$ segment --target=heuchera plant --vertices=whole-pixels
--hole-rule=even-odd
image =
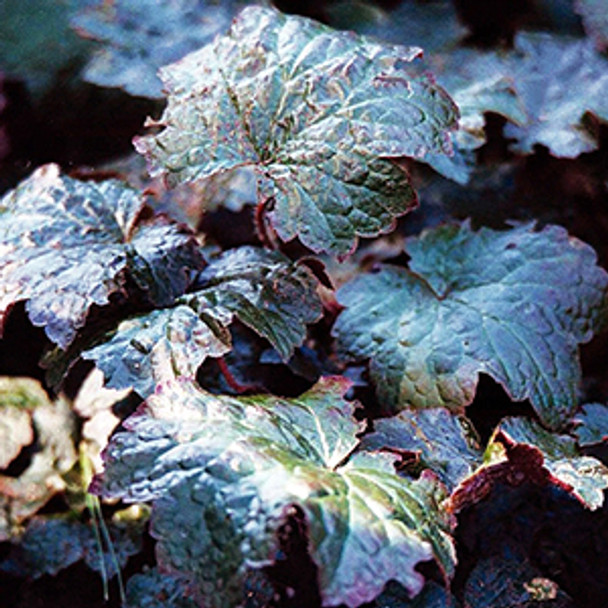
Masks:
[[[568,601],[567,595],[514,548],[478,563],[458,589],[451,587],[460,559],[455,534],[459,514],[505,488],[525,483],[558,489],[591,511],[602,508],[608,468],[585,449],[608,437],[608,408],[600,403],[582,404],[579,347],[603,329],[608,319],[608,273],[598,265],[595,251],[559,226],[517,221],[504,228],[477,227],[470,221],[431,222],[416,236],[386,238],[418,204],[415,181],[408,170],[416,160],[460,184],[474,179],[476,150],[486,143],[485,118],[490,111],[501,116],[513,150],[524,155],[541,143],[555,156],[572,158],[599,146],[586,122],[608,120],[608,60],[596,50],[606,48],[606,10],[593,1],[576,3],[594,38],[572,39],[537,33],[519,33],[511,50],[475,50],[459,44],[463,29],[448,2],[406,3],[385,14],[365,3],[333,2],[326,13],[331,24],[364,32],[343,31],[266,6],[215,5],[206,30],[192,26],[209,2],[162,2],[158,14],[145,3],[123,0],[100,7],[90,2],[72,18],[74,28],[104,42],[86,69],[86,79],[154,98],[166,96],[166,108],[134,142],[154,180],[141,189],[118,179],[88,180],[64,174],[56,164],[41,166],[0,200],[0,334],[18,304],[49,339],[42,365],[55,392],[84,361],[102,371],[107,389],[124,389],[140,404],[111,436],[89,490],[101,499],[149,505],[158,566],[129,578],[124,604],[226,608],[288,604],[302,594],[313,606],[491,606],[504,578],[519,584],[501,591],[504,605],[523,606],[534,600]],[[31,520],[17,553],[0,563],[1,571],[39,577],[81,560],[110,576],[140,549],[137,540],[117,524],[106,552],[92,557],[93,530],[74,521]],[[252,206],[257,242],[227,249],[182,224],[177,202],[185,191],[200,207],[220,183],[227,201],[238,187]],[[54,450],[39,412],[56,407],[37,384],[7,379],[1,387],[0,465],[5,469],[37,433],[46,452]],[[512,402],[529,402],[528,414],[506,416],[482,439],[467,416],[482,374],[497,382]],[[2,477],[2,540],[10,539],[53,492],[26,508],[27,488]],[[62,477],[78,459],[72,450],[64,464],[32,463],[22,484]],[[64,559],[39,560],[62,537],[72,538]],[[296,379],[276,390],[261,370],[269,367]],[[309,574],[311,590],[294,592],[298,563]],[[284,585],[276,573],[286,564],[294,569]],[[395,44],[395,40],[431,47],[424,60],[420,47]],[[181,31],[174,40],[167,33],[176,18]],[[350,3],[361,17],[349,21]]]

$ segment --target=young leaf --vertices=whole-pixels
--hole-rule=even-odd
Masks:
[[[443,408],[424,410],[404,410],[394,417],[375,421],[375,431],[363,437],[362,448],[394,452],[406,458],[419,457],[419,464],[437,474],[452,493],[450,499],[451,507],[458,512],[465,505],[480,501],[491,491],[496,482],[501,481],[516,485],[525,480],[541,484],[553,484],[568,492],[592,511],[603,504],[603,490],[608,487],[608,468],[594,458],[581,455],[573,436],[551,433],[534,421],[524,418],[505,418],[499,425],[485,450],[481,450],[469,421]]]
[[[575,0],[574,5],[575,9],[582,17],[584,26],[586,31],[593,39],[598,49],[605,50],[608,46],[608,9],[604,0]]]
[[[132,95],[153,98],[162,98],[161,83],[157,76],[157,69],[181,58],[212,40],[214,36],[227,30],[234,15],[249,3],[244,0],[149,0],[117,0],[109,4],[100,0],[89,0],[83,4],[88,5],[72,18],[72,26],[82,35],[102,42],[102,47],[95,53],[84,71],[84,79],[96,85],[122,88]]]
[[[448,574],[453,570],[454,557],[447,516],[437,509],[443,491],[434,479],[424,477],[415,483],[395,475],[391,456],[371,452],[350,456],[359,443],[356,435],[361,427],[352,416],[354,405],[342,398],[349,384],[342,378],[325,378],[309,391],[294,400],[270,396],[237,397],[215,396],[198,390],[192,383],[167,384],[147,401],[146,408],[125,422],[126,430],[115,435],[106,453],[106,472],[92,487],[105,496],[136,500],[154,500],[153,533],[158,538],[159,554],[166,565],[193,578],[210,607],[231,606],[242,600],[242,588],[247,569],[271,564],[277,557],[279,528],[293,509],[304,515],[310,555],[319,569],[319,583],[324,605],[358,606],[376,597],[389,579],[396,579],[412,593],[420,591],[424,579],[414,569],[417,562],[435,558]]]
[[[603,503],[603,492],[608,486],[608,468],[595,458],[581,455],[573,437],[549,432],[534,421],[524,418],[505,418],[497,428],[484,453],[483,462],[473,474],[461,480],[450,496],[450,508],[456,512],[485,498],[498,482],[505,482],[511,485],[518,485],[525,481],[543,485],[552,484],[567,492],[590,510],[598,509]]]
[[[348,359],[371,359],[370,367],[380,401],[387,410],[444,406],[458,412],[473,400],[480,372],[486,373],[502,384],[513,400],[529,399],[546,426],[557,429],[568,421],[577,405],[576,394],[581,375],[577,345],[590,339],[606,319],[608,274],[596,265],[596,255],[590,247],[571,237],[561,227],[549,226],[537,232],[528,224],[504,232],[483,228],[475,233],[467,223],[435,228],[407,241],[405,251],[411,258],[408,269],[384,266],[378,272],[358,277],[338,290],[338,299],[346,308],[333,327],[339,352]]]
[[[231,315],[219,310],[221,318],[217,318],[217,311],[212,310],[202,317],[192,308],[183,304],[172,308],[158,310],[125,320],[118,325],[116,332],[109,340],[84,352],[83,358],[93,360],[105,377],[107,387],[119,389],[132,387],[143,398],[153,393],[158,383],[167,379],[166,374],[194,378],[198,367],[208,356],[220,357],[231,349],[230,333],[227,328]]]
[[[416,204],[407,176],[386,159],[403,156],[421,157],[430,152],[449,152],[448,130],[454,127],[458,112],[449,97],[428,78],[408,71],[408,64],[418,57],[421,49],[380,45],[353,34],[335,31],[305,18],[287,17],[269,9],[252,7],[245,9],[233,23],[230,33],[160,72],[168,94],[168,106],[158,125],[165,127],[161,133],[136,140],[136,148],[147,157],[153,175],[162,175],[172,184],[199,179],[249,164],[257,169],[260,202],[265,204],[270,221],[281,239],[286,241],[298,236],[310,249],[344,255],[355,247],[357,236],[373,236],[390,228],[396,217],[405,213]]]
[[[608,407],[604,405],[596,403],[587,404],[582,407],[582,412],[576,415],[573,420],[575,427],[571,433],[576,436],[580,446],[588,446],[601,443],[608,440]]]
[[[111,339],[83,353],[84,358],[93,360],[104,373],[108,386],[112,388],[132,387],[143,397],[150,395],[160,381],[176,375],[194,378],[197,369],[207,357],[219,357],[231,350],[231,340],[228,328],[234,315],[269,341],[286,361],[292,355],[294,347],[302,343],[306,335],[306,325],[317,320],[321,313],[321,304],[316,292],[317,282],[312,273],[306,266],[293,263],[282,254],[253,247],[243,247],[223,253],[198,275],[193,292],[178,299],[175,307],[153,311],[122,322]]]
[[[50,339],[64,349],[75,339],[77,331],[84,325],[90,307],[108,305],[111,295],[126,291],[127,279],[133,281],[147,300],[156,307],[169,304],[184,291],[190,280],[189,271],[201,268],[202,262],[195,240],[178,226],[170,224],[161,218],[153,222],[137,223],[143,204],[137,192],[114,180],[95,184],[61,176],[57,165],[45,165],[0,200],[0,331],[10,308],[17,302],[25,300],[29,318],[35,326],[42,326]]]

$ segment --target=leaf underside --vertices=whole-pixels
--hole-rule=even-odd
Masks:
[[[489,375],[502,385],[514,401],[528,399],[544,423],[551,428],[559,428],[569,420],[577,405],[577,392],[581,376],[577,345],[589,340],[605,319],[608,274],[596,265],[596,255],[590,247],[568,236],[564,229],[553,225],[536,232],[529,224],[501,232],[483,228],[475,233],[466,223],[429,230],[407,241],[405,251],[410,256],[409,269],[384,266],[375,273],[359,276],[338,291],[338,299],[345,307],[334,328],[338,349],[344,358],[354,360],[371,359],[370,367],[382,408],[393,412],[405,407],[422,408],[443,406],[458,412],[473,400],[480,372]]]
[[[153,176],[162,175],[171,184],[200,179],[249,164],[256,168],[259,201],[266,205],[268,217],[281,240],[287,241],[297,237],[312,250],[344,255],[353,250],[358,236],[374,236],[391,228],[395,219],[415,206],[415,197],[407,175],[387,159],[405,156],[420,158],[431,152],[450,153],[448,131],[455,126],[457,111],[449,97],[428,78],[407,67],[419,55],[419,48],[381,45],[351,33],[337,32],[305,18],[285,16],[267,8],[248,7],[236,18],[228,35],[160,71],[168,96],[168,106],[159,123],[165,129],[159,134],[136,139],[136,148],[147,157]]]

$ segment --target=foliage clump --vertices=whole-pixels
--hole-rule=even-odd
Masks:
[[[499,19],[477,26],[458,2],[336,2],[309,7],[316,19],[287,14],[268,3],[187,0],[94,2],[71,0],[54,16],[92,40],[68,47],[70,77],[150,98],[151,117],[133,142],[140,155],[70,174],[56,164],[43,164],[0,197],[0,540],[8,544],[0,563],[0,584],[67,574],[84,563],[88,572],[100,572],[112,601],[123,606],[330,607],[526,606],[543,600],[557,606],[592,605],[604,583],[581,589],[553,563],[542,560],[532,539],[542,537],[545,515],[526,512],[526,497],[541,495],[553,517],[578,509],[577,523],[604,517],[608,470],[602,448],[608,434],[604,365],[589,366],[580,351],[600,344],[608,316],[608,258],[603,239],[580,222],[580,201],[606,200],[605,125],[607,110],[606,7],[579,0],[561,22],[551,2],[523,10],[500,29]],[[565,200],[529,200],[527,175],[538,165],[545,173],[564,166]],[[20,62],[0,57],[0,69],[18,75],[41,105],[51,90],[24,49]],[[9,120],[3,164],[15,163],[20,149]],[[21,341],[16,359],[11,352],[26,329],[35,339]],[[505,533],[511,511],[521,527]],[[53,35],[35,21],[41,41]]]

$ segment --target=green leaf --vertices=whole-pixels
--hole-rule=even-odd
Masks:
[[[359,276],[338,290],[338,299],[345,307],[334,327],[338,350],[345,358],[354,360],[371,359],[370,369],[382,407],[393,412],[406,407],[423,408],[443,406],[458,412],[474,398],[479,373],[485,373],[501,383],[514,401],[528,399],[544,423],[553,429],[565,425],[577,406],[576,394],[581,376],[577,345],[590,339],[606,319],[608,274],[596,265],[596,255],[590,247],[569,236],[564,229],[553,225],[536,232],[529,224],[501,232],[483,228],[476,233],[466,224],[439,227],[407,241],[405,251],[411,258],[408,269],[384,266],[375,273]]]
[[[448,575],[453,572],[454,550],[449,534],[450,518],[437,507],[443,496],[442,486],[426,476],[415,482],[399,477],[393,469],[393,457],[373,452],[352,455],[361,426],[352,416],[354,404],[342,399],[349,383],[341,378],[325,378],[308,392],[295,399],[266,396],[234,398],[208,394],[187,383],[165,385],[147,401],[145,410],[125,421],[126,430],[115,435],[106,452],[106,472],[92,487],[104,496],[135,500],[154,500],[153,529],[162,563],[193,578],[209,606],[232,606],[241,601],[246,570],[272,564],[281,549],[277,534],[287,515],[298,509],[305,518],[310,555],[319,569],[319,583],[324,605],[358,606],[376,597],[389,579],[395,579],[414,594],[422,588],[423,577],[413,569],[418,562],[435,558]]]
[[[582,411],[575,416],[573,420],[575,427],[572,432],[576,437],[580,446],[588,446],[598,444],[608,440],[608,407],[602,404],[594,403],[583,405]]]
[[[72,25],[81,35],[95,39],[102,43],[84,70],[84,79],[96,85],[122,88],[132,95],[153,98],[162,98],[162,84],[157,75],[158,69],[181,58],[212,40],[214,36],[227,30],[234,15],[249,3],[244,0],[132,0],[116,0],[110,3],[99,0],[88,0],[87,6],[72,18]]]
[[[443,408],[424,410],[406,410],[391,418],[375,420],[375,431],[363,437],[362,448],[381,450],[399,454],[406,465],[415,457],[419,459],[418,468],[428,468],[440,477],[452,493],[450,500],[451,508],[458,511],[485,498],[498,481],[515,485],[527,481],[543,485],[552,484],[569,493],[586,507],[594,511],[603,504],[603,490],[608,488],[608,468],[595,458],[581,455],[573,436],[549,432],[533,420],[520,417],[503,419],[495,431],[484,452],[477,442],[474,430],[468,420]]]
[[[269,341],[286,361],[296,347],[302,343],[306,335],[306,325],[316,321],[321,313],[321,303],[316,291],[317,280],[306,266],[290,262],[283,254],[246,246],[225,252],[200,273],[193,286],[194,291],[178,299],[174,307],[158,310],[123,321],[109,340],[84,352],[82,357],[93,360],[104,373],[110,388],[124,388],[131,387],[143,397],[150,395],[159,382],[176,376],[195,377],[197,369],[207,357],[219,357],[231,350],[231,339],[228,327],[235,316]]]
[[[199,302],[198,307],[204,303],[213,308],[225,309],[236,315],[240,320],[269,341],[285,361],[293,354],[294,347],[301,345],[306,336],[306,326],[318,320],[322,313],[321,303],[316,290],[318,283],[312,272],[303,264],[292,263],[281,253],[245,246],[225,252],[200,273],[192,297]]]
[[[137,192],[114,180],[99,183],[83,182],[60,175],[57,165],[45,165],[0,200],[0,331],[10,309],[15,303],[25,300],[29,317],[34,325],[43,327],[49,338],[64,349],[74,340],[79,329],[84,325],[91,305],[106,306],[113,295],[126,295],[128,279],[136,284],[142,296],[152,305],[159,306],[170,304],[184,291],[190,281],[190,271],[201,267],[202,262],[195,240],[177,225],[172,225],[162,218],[147,223],[137,222],[144,205]]]
[[[587,33],[594,41],[599,50],[605,50],[608,46],[608,8],[603,0],[575,0],[574,5],[575,9],[582,17],[584,26]]]
[[[522,126],[508,124],[505,128],[505,136],[517,139],[512,147],[516,152],[531,153],[536,144],[547,146],[554,156],[569,158],[597,149],[598,142],[593,130],[585,127],[586,114],[591,114],[603,121],[608,121],[608,60],[596,52],[591,41],[555,36],[544,33],[519,33],[515,40],[515,53],[508,59],[515,89],[529,116],[528,121]]]
[[[229,34],[160,72],[168,94],[168,106],[158,125],[165,127],[161,133],[136,140],[136,148],[147,157],[153,175],[162,175],[172,184],[203,178],[250,164],[257,169],[259,201],[266,204],[268,217],[280,238],[286,241],[298,236],[310,249],[344,255],[354,249],[358,236],[374,236],[391,228],[396,217],[416,206],[408,176],[386,159],[404,156],[419,158],[430,152],[449,152],[448,130],[455,126],[457,110],[447,95],[428,78],[409,71],[408,64],[419,56],[419,48],[380,45],[349,33],[337,32],[305,18],[284,16],[270,9],[251,7],[244,10],[234,22]]]

